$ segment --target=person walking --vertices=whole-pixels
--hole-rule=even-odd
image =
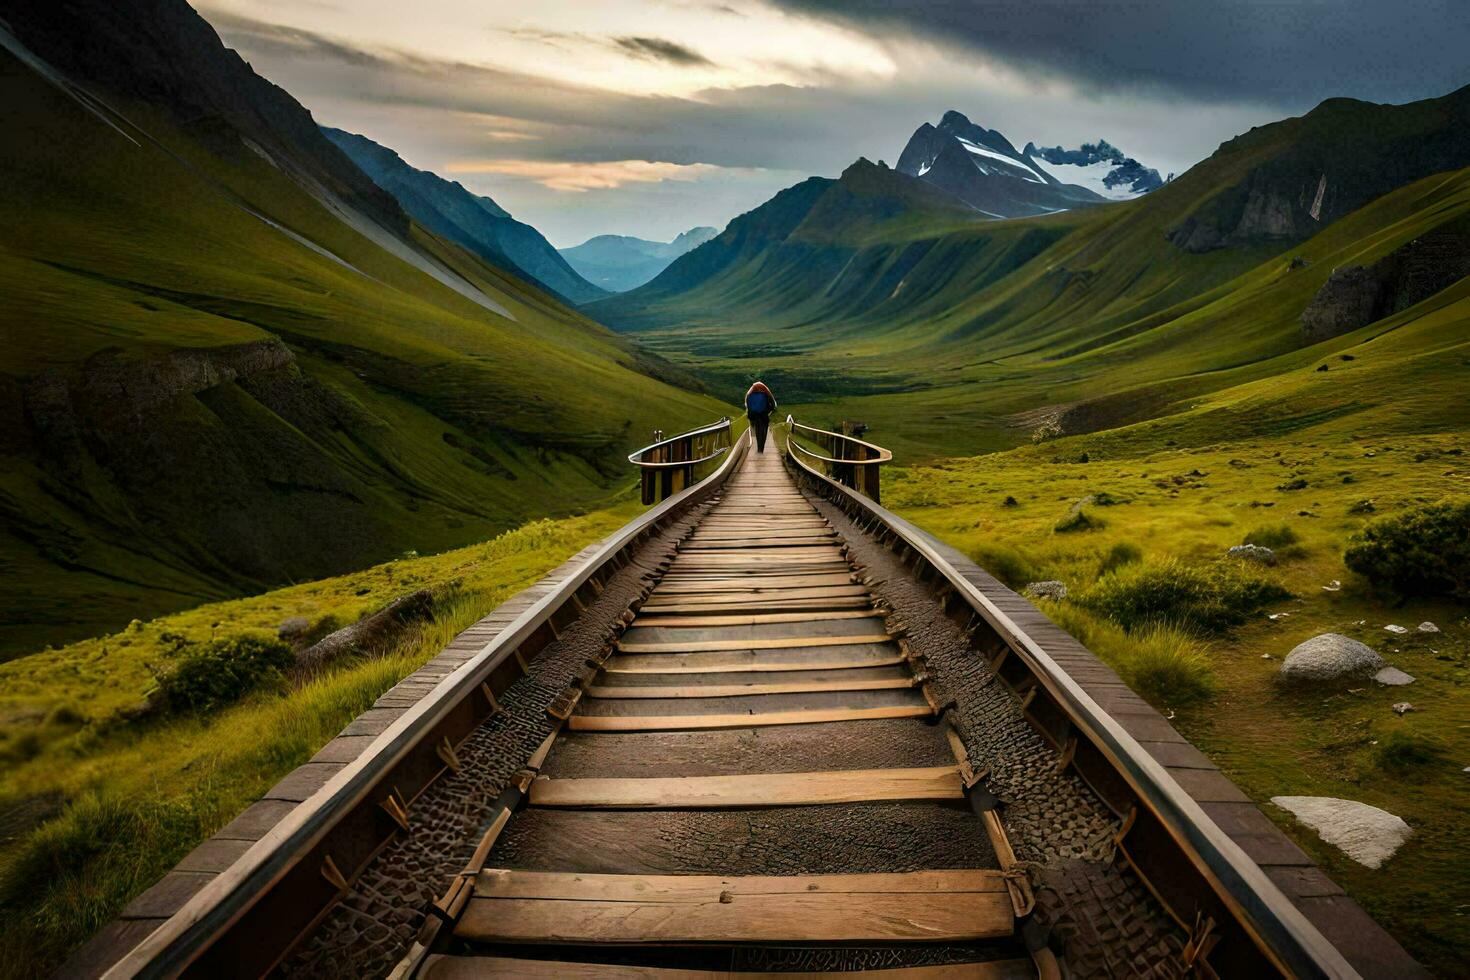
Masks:
[[[767,437],[771,414],[777,408],[777,402],[769,387],[761,381],[756,380],[745,394],[745,404],[747,415],[755,434],[757,452],[763,453]]]

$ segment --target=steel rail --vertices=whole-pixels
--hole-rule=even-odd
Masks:
[[[748,451],[750,439],[747,431],[714,473],[661,503],[615,532],[569,576],[504,628],[502,632],[384,730],[355,761],[345,766],[283,819],[103,975],[109,980],[143,977],[174,977],[186,971],[212,944],[244,916],[283,876],[311,853],[344,817],[382,790],[381,782],[459,706],[482,689],[480,684],[504,664],[594,577],[638,540],[724,484]]]
[[[1289,977],[1349,979],[1361,976],[1234,840],[1230,838],[1150,753],[1082,688],[1049,654],[941,553],[942,544],[925,532],[870,499],[803,462],[794,451],[786,456],[824,492],[834,494],[887,528],[929,564],[1023,661],[1082,733],[1100,749],[1143,804],[1149,808],[1218,895],[1241,920],[1263,954]]]

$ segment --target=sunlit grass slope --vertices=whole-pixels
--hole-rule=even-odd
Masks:
[[[626,522],[642,508],[622,503],[581,517],[530,523],[487,542],[429,557],[407,558],[346,575],[136,623],[115,633],[0,663],[0,820],[6,831],[0,849],[0,900],[6,912],[0,934],[0,976],[43,975],[189,851],[290,770],[304,761],[391,686],[438,652],[453,636],[577,551]],[[286,619],[304,618],[316,633],[351,621],[414,589],[450,586],[449,600],[436,609],[434,620],[413,630],[381,658],[343,661],[305,684],[273,686],[210,716],[179,715],[129,723],[119,713],[141,701],[156,671],[176,661],[180,644],[261,632],[272,635]]]
[[[118,131],[6,54],[0,54],[0,85],[7,108],[7,137],[0,149],[0,337],[0,455],[0,623],[0,652],[73,638],[167,609],[359,567],[407,549],[438,550],[486,536],[533,516],[568,511],[601,500],[625,473],[619,458],[655,428],[673,429],[717,416],[726,409],[689,389],[677,371],[633,350],[613,334],[541,292],[412,225],[396,243],[384,230],[335,209],[237,138],[179,124],[150,104],[114,102]]]

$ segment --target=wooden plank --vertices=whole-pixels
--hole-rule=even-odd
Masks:
[[[852,572],[812,574],[773,577],[756,580],[731,577],[711,580],[660,584],[651,595],[659,597],[710,593],[785,592],[802,589],[812,589],[831,586],[848,586],[856,584]]]
[[[780,649],[890,642],[894,638],[885,632],[872,632],[865,634],[855,635],[755,638],[664,643],[619,641],[617,647],[622,652],[631,654],[682,653],[746,650]]]
[[[696,538],[680,545],[679,554],[740,550],[806,548],[829,544],[832,538],[828,537],[783,538],[771,537],[733,539],[726,541],[713,541],[703,544]]]
[[[429,957],[420,976],[426,980],[485,980],[492,977],[504,980],[690,980],[811,980],[818,977],[833,978],[835,974],[792,972],[768,973],[703,970],[544,960],[530,960],[507,957],[436,955]],[[864,975],[883,980],[1035,980],[1036,968],[1030,959],[1005,960],[864,971]]]
[[[834,708],[748,714],[714,714],[653,716],[641,715],[573,715],[567,722],[569,729],[585,731],[660,731],[664,730],[749,727],[907,717],[927,717],[933,713],[929,705],[893,705],[867,708]]]
[[[638,615],[664,615],[668,614],[691,615],[749,613],[754,614],[790,610],[871,610],[874,601],[868,595],[851,592],[845,595],[788,599],[764,596],[745,599],[717,600],[689,597],[685,600],[643,605],[639,610]]]
[[[756,661],[746,660],[738,662],[713,662],[698,659],[703,655],[694,655],[674,661],[666,655],[638,657],[615,658],[603,668],[606,673],[630,675],[649,674],[705,674],[743,672],[767,672],[774,673],[811,670],[838,670],[888,666],[905,663],[905,659],[899,654],[867,658],[841,657],[830,660],[784,660],[777,658]]]
[[[806,589],[753,590],[753,589],[712,593],[673,593],[666,595],[652,594],[640,609],[661,609],[674,606],[689,605],[709,606],[758,604],[764,608],[776,609],[783,605],[805,601],[864,598],[871,604],[872,596],[861,583],[851,583],[846,585],[819,586]],[[795,608],[807,608],[810,606],[795,606]]]
[[[713,698],[821,692],[839,692],[913,688],[917,682],[913,677],[837,680],[732,684],[639,686],[590,686],[585,692],[591,698],[620,699]],[[836,674],[840,675],[844,672],[837,669]]]
[[[731,878],[708,876],[601,875],[485,871],[476,879],[475,894],[456,930],[457,937],[485,942],[648,944],[706,942],[954,942],[1012,936],[1015,917],[1002,876],[992,871],[926,871],[907,874],[837,875]]]
[[[693,616],[660,614],[656,609],[646,614],[641,612],[630,628],[704,627],[713,626],[746,626],[760,624],[865,619],[883,620],[883,614],[870,610],[837,610],[784,613],[760,613],[754,614]]]
[[[640,809],[701,808],[835,804],[878,801],[963,799],[964,791],[956,766],[683,777],[556,779],[544,776],[536,778],[530,789],[530,804],[540,806]]]

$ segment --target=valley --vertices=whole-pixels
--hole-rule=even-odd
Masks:
[[[708,693],[675,670],[682,694],[649,702],[801,696],[902,698],[906,719],[949,724],[965,796],[992,774],[969,769],[958,703],[931,697],[893,608],[937,582],[879,521],[860,525],[781,452],[785,416],[891,448],[882,504],[1003,583],[996,595],[1086,645],[1135,707],[1155,711],[1224,773],[1221,803],[1257,805],[1293,862],[1331,874],[1319,899],[1359,904],[1433,974],[1456,975],[1470,934],[1462,856],[1470,845],[1470,522],[1470,87],[1396,103],[1334,97],[1233,136],[1178,174],[1137,131],[1053,135],[1063,125],[932,109],[872,127],[900,140],[831,170],[766,166],[743,125],[773,108],[731,110],[730,132],[689,122],[734,104],[734,71],[758,71],[763,98],[811,95],[838,63],[729,59],[650,36],[496,27],[494,41],[633,61],[627,89],[603,106],[583,75],[541,85],[528,67],[442,59],[169,0],[6,5],[0,16],[0,459],[0,975],[54,970],[195,849],[345,736],[367,755],[390,723],[352,728],[372,712],[411,713],[445,692],[416,674],[455,641],[486,656],[510,624],[597,546],[646,516],[628,454],[653,439],[733,415],[737,440],[705,463],[736,461],[725,518],[709,482],[527,630],[471,692],[479,733],[544,744],[536,761],[495,758],[530,781],[585,689],[567,663],[596,677],[638,615],[645,632],[715,628],[641,653],[746,656],[760,673],[759,651],[835,647],[855,637],[902,652],[904,669],[881,686]],[[1025,714],[1039,683],[983,694],[1052,766],[998,752],[990,818],[1014,802],[1017,827],[1036,816],[1014,772],[1047,769],[1047,818],[1075,791],[1070,750]],[[1402,819],[1412,831],[1382,868],[1358,862],[1272,800],[1303,795],[1366,802]],[[1359,642],[1410,679],[1391,686],[1368,674],[1301,686],[1280,675],[1287,654],[1322,633]],[[309,83],[385,72],[383,87],[309,108],[220,39],[239,30]],[[1086,786],[1106,833],[1084,848],[1070,825],[1023,856],[1034,872],[1059,856],[1112,868],[1135,816]],[[762,379],[780,400],[766,456],[743,457],[741,393]],[[975,639],[973,615],[964,635],[963,685],[968,698],[997,678],[1011,638]],[[707,203],[754,175],[814,173],[716,222]],[[342,910],[377,852],[359,867],[306,874]],[[655,710],[618,703],[595,724],[678,728]],[[398,818],[396,785],[371,819],[408,839],[435,820]],[[729,618],[719,595],[687,623],[680,602],[724,589],[754,609]],[[815,562],[838,595],[785,597]],[[436,733],[432,768],[459,776],[458,741]],[[424,920],[419,901],[392,933],[407,951]],[[493,803],[509,785],[493,765],[477,791]],[[783,29],[811,29],[820,6],[781,16]],[[662,192],[673,202],[655,225],[638,211]],[[706,79],[664,89],[647,81],[662,71]],[[836,128],[779,129],[792,146]],[[951,619],[953,591],[923,598]],[[560,643],[555,676],[535,655]],[[615,215],[640,234],[601,234]],[[699,779],[732,762],[696,759]],[[560,214],[525,206],[561,194]],[[767,538],[768,509],[790,525]],[[707,164],[701,140],[730,156]],[[631,856],[640,875],[662,858]]]

